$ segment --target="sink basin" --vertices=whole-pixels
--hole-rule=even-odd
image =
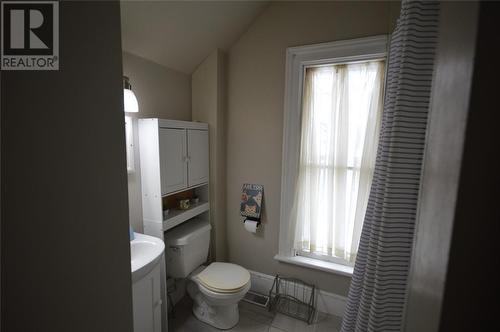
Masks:
[[[140,279],[153,269],[159,261],[164,251],[165,246],[163,241],[155,237],[138,233],[134,233],[134,240],[130,241],[131,261],[132,283]]]

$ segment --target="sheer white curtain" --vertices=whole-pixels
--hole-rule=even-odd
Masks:
[[[300,165],[291,224],[295,226],[294,249],[300,255],[309,255],[343,263],[354,264],[373,175],[383,98],[384,66],[383,60],[357,63],[311,67],[306,69],[304,88],[301,131]]]

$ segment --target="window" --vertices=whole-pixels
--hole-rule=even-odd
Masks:
[[[134,162],[134,155],[133,134],[133,121],[132,117],[128,116],[125,116],[125,126],[126,142],[126,146],[127,168],[127,173],[134,173],[135,169]]]
[[[372,178],[380,112],[380,106],[384,69],[384,61],[368,61],[306,68],[303,96],[301,135],[301,145],[296,199],[292,218],[296,218],[296,225],[294,247],[296,254],[352,265],[355,258]]]
[[[285,116],[282,191],[282,205],[280,227],[280,253],[276,259],[329,270],[338,270],[338,265],[343,273],[349,274],[354,263],[367,204],[375,160],[379,127],[382,108],[385,67],[385,50],[388,37],[384,36],[294,48],[288,50],[287,73],[291,80],[287,85],[285,105]]]

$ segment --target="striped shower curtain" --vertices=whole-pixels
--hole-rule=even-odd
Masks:
[[[399,20],[391,39],[389,55],[385,102],[373,181],[346,308],[342,325],[342,332],[363,331],[400,331],[402,327],[407,284],[413,244],[417,204],[424,149],[433,71],[434,56],[438,33],[439,3],[403,0]]]

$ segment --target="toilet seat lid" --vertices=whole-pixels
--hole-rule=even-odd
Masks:
[[[225,292],[237,291],[244,287],[250,280],[250,272],[239,265],[228,263],[214,262],[197,275],[197,279],[205,286],[209,289],[216,291]]]

